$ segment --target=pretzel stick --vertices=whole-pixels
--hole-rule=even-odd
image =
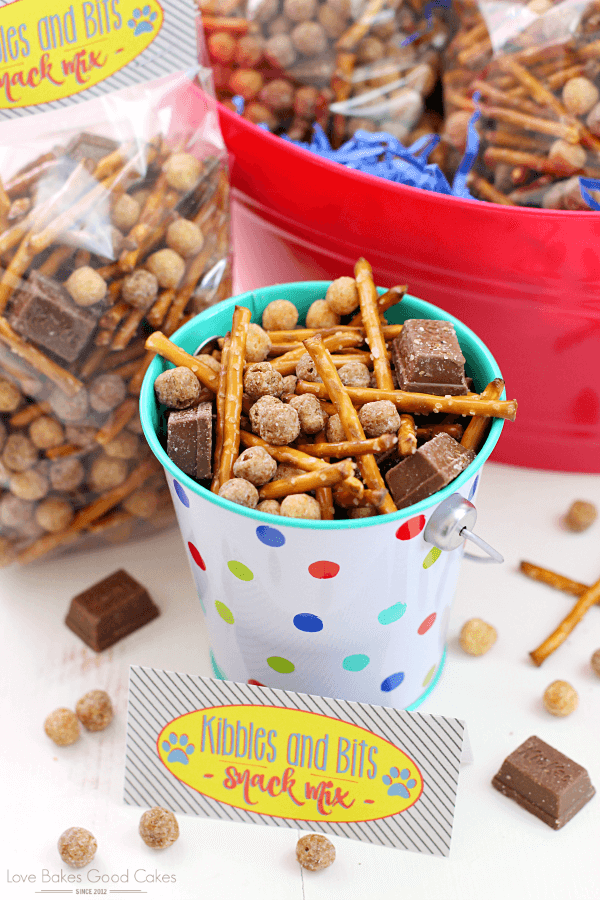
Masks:
[[[138,403],[136,399],[132,398],[127,398],[114,409],[109,420],[98,431],[95,436],[95,441],[100,445],[104,446],[114,439],[118,435],[134,416],[138,410]]]
[[[145,314],[144,310],[136,309],[132,309],[124,320],[113,338],[111,346],[113,350],[121,350],[127,347],[136,334],[139,326]]]
[[[146,316],[147,321],[153,328],[158,329],[162,324],[176,294],[176,290],[172,288],[164,289],[148,312]]]
[[[110,372],[118,375],[125,380],[131,379],[139,370],[140,363],[144,357],[140,356],[129,362],[111,369]],[[209,392],[207,388],[207,398],[212,398],[212,392]]]
[[[333,503],[333,495],[331,486],[320,486],[315,489],[315,497],[320,507],[322,520],[333,520],[335,515],[335,511]],[[315,437],[315,444],[309,445],[310,449],[318,444],[326,442],[326,438],[325,431],[321,430]],[[330,464],[330,459],[328,456],[323,458],[323,462]]]
[[[148,351],[145,355],[141,364],[135,375],[134,375],[129,383],[128,388],[129,393],[135,395],[139,395],[142,383],[146,373],[156,355],[153,351]]]
[[[571,119],[566,109],[560,101],[535,77],[525,68],[513,58],[509,55],[499,60],[499,64],[504,71],[509,71],[530,93],[533,98],[543,106],[550,108],[558,117],[562,118]]]
[[[268,331],[267,333],[273,344],[283,344],[289,342],[300,342],[319,333],[324,338],[337,333],[344,332],[362,334],[364,337],[364,330],[360,324],[354,325],[340,325],[327,328],[299,328],[290,330],[272,331]],[[387,341],[391,340],[400,334],[403,326],[400,324],[382,324],[382,331]],[[380,300],[387,295],[381,295]],[[392,291],[398,290],[393,287]]]
[[[562,177],[574,174],[576,170],[570,166],[566,166],[560,158],[554,159],[529,153],[514,150],[506,148],[488,147],[484,152],[484,162],[491,167],[496,163],[507,163],[512,166],[523,166],[529,169]]]
[[[230,32],[241,36],[247,33],[251,28],[251,22],[241,17],[207,16],[202,14],[202,25],[205,31],[221,31]]]
[[[353,403],[360,405],[377,400],[391,400],[400,411],[420,414],[439,412],[471,416],[478,415],[502,418],[511,421],[515,420],[517,408],[517,401],[499,401],[483,400],[477,395],[449,397],[400,391],[384,391],[377,389],[349,387],[345,390]],[[311,382],[299,381],[296,388],[296,393],[311,393],[319,398],[328,399],[328,393],[326,385]]]
[[[60,459],[87,452],[89,448],[85,448],[79,445],[70,443],[47,449],[45,452],[46,457],[51,460]]]
[[[219,376],[211,368],[204,363],[175,345],[161,332],[154,332],[146,339],[145,348],[153,351],[172,363],[176,366],[184,366],[192,370],[200,382],[214,393],[218,391]]]
[[[335,101],[342,102],[348,99],[352,92],[352,76],[356,60],[356,54],[351,52],[338,52],[331,84]],[[334,114],[331,127],[332,135],[332,145],[334,149],[339,148],[345,136],[346,122],[344,115]]]
[[[600,600],[600,579],[585,590],[579,598],[570,612],[561,622],[555,630],[542,644],[529,654],[535,665],[540,666],[567,638],[589,609]]]
[[[416,452],[417,446],[417,432],[414,419],[410,414],[402,414],[400,417],[400,426],[397,434],[398,446],[398,455],[401,457],[409,456]]]
[[[126,348],[120,351],[112,352],[101,361],[100,368],[102,372],[112,370],[124,363],[134,360],[139,363],[144,352],[145,338],[141,336]]]
[[[367,33],[375,22],[376,18],[385,5],[386,0],[371,0],[366,7],[357,21],[353,23],[350,27],[338,40],[336,46],[340,50],[353,50]]]
[[[104,157],[99,160],[94,170],[94,176],[98,181],[111,175],[118,169],[124,165],[127,160],[127,151],[132,149],[133,145],[132,142],[127,142]]]
[[[211,485],[211,492],[218,493],[220,486],[220,479],[219,475],[224,436],[225,412],[227,389],[227,382],[228,360],[230,348],[230,337],[227,337],[221,352],[221,366],[218,378],[218,389],[216,393],[216,404],[215,447],[213,457],[213,479]]]
[[[345,509],[356,508],[360,506],[371,506],[376,510],[380,506],[384,499],[386,492],[382,489],[375,490],[369,489],[365,489],[361,496],[353,494],[347,490],[345,481],[333,488],[333,495],[335,503],[339,506]]]
[[[460,66],[473,67],[482,62],[484,57],[494,50],[493,49],[489,36],[478,43],[457,53],[457,60]]]
[[[420,426],[416,428],[417,439],[425,441],[430,440],[431,438],[440,433],[445,433],[458,440],[460,440],[463,434],[463,427],[459,424],[445,424],[443,423],[435,426]]]
[[[42,155],[36,160],[23,168],[10,179],[5,186],[6,191],[13,199],[22,195],[28,194],[32,186],[42,177],[58,166],[59,161],[53,151]]]
[[[494,86],[488,82],[480,79],[475,79],[472,84],[472,88],[479,91],[481,95],[491,101],[495,101],[496,105],[513,107],[521,112],[528,113],[534,116],[542,118],[547,118],[544,114],[546,110],[538,105],[519,96],[512,95],[508,92]]]
[[[350,332],[338,332],[323,339],[323,343],[328,350],[334,351],[353,346],[356,347],[363,343],[364,339],[362,335]],[[297,364],[299,360],[306,352],[305,346],[302,346],[297,349],[289,352],[275,359],[271,363],[274,369],[284,375],[295,374]]]
[[[11,427],[16,429],[23,428],[27,426],[42,416],[51,412],[51,408],[49,402],[43,401],[44,402],[30,404],[12,415],[9,420]]]
[[[377,302],[378,308],[378,313],[380,317],[390,308],[400,302],[404,296],[407,290],[407,285],[395,286],[378,296]],[[383,332],[388,340],[400,333],[402,325],[389,325],[383,324]],[[362,326],[362,312],[357,312],[350,321],[350,326]],[[386,330],[387,329],[400,329],[395,333]]]
[[[540,152],[546,152],[550,149],[551,143],[551,138],[535,137],[529,137],[521,133],[517,133],[500,128],[490,129],[485,132],[485,137],[489,145],[503,146],[523,151]]]
[[[113,331],[117,327],[123,317],[130,311],[131,307],[125,301],[121,301],[108,309],[99,320],[99,327],[106,330]]]
[[[477,416],[474,416],[465,430],[460,442],[463,447],[467,450],[472,450],[478,452],[485,436],[489,423],[489,418]],[[501,396],[504,390],[505,384],[501,378],[497,378],[488,384],[479,397],[483,400],[498,400]]]
[[[347,390],[342,383],[323,340],[318,335],[304,341],[305,346],[311,357],[323,382],[323,387],[336,408],[348,440],[365,441],[365,434]],[[366,454],[358,457],[357,461],[363,480],[368,488],[377,490],[381,489],[385,490],[384,498],[378,508],[379,513],[388,513],[396,511],[396,507],[386,488],[373,454]]]
[[[87,533],[95,535],[103,533],[118,526],[132,522],[136,517],[124,510],[115,510],[90,525],[85,529]]]
[[[34,347],[23,340],[12,328],[6,319],[0,315],[0,340],[6,344],[14,354],[22,359],[38,372],[46,376],[65,393],[72,397],[83,388],[82,382],[69,372],[61,367]]]
[[[63,264],[67,260],[72,256],[73,248],[68,246],[60,246],[53,250],[49,257],[38,267],[38,273],[42,274],[48,277],[53,277]]]
[[[373,358],[374,373],[378,388],[385,390],[394,390],[394,385],[384,337],[382,333],[378,309],[378,295],[373,279],[372,269],[367,260],[362,257],[356,262],[354,270],[360,303],[360,309],[366,333],[366,340]]]
[[[298,450],[319,457],[328,457],[343,458],[360,455],[367,453],[380,453],[391,449],[397,442],[397,435],[389,433],[375,438],[370,438],[363,441],[349,441],[334,443],[330,443],[323,441],[316,441],[311,444],[296,444]]]
[[[505,108],[480,104],[481,113],[489,118],[515,125],[532,132],[546,134],[565,140],[569,143],[576,144],[581,140],[582,131],[579,125],[553,121],[536,117]]]
[[[578,582],[550,570],[525,561],[521,561],[520,566],[520,571],[531,579],[545,584],[555,589],[559,590],[577,597],[581,596],[589,589],[589,585]]]
[[[145,482],[148,477],[156,471],[156,462],[152,459],[143,462],[133,470],[122,484],[100,496],[88,506],[80,510],[75,516],[70,526],[62,532],[47,534],[35,541],[19,554],[17,558],[20,563],[25,564],[40,558],[56,548],[77,538],[81,531],[100,518],[111,509],[119,504]]]
[[[273,499],[299,493],[306,493],[320,487],[331,486],[353,475],[354,471],[354,464],[348,459],[329,465],[325,465],[321,468],[292,477],[269,482],[259,489],[259,499]]]
[[[208,237],[203,248],[193,259],[188,266],[181,285],[177,291],[163,328],[165,334],[171,334],[178,328],[181,317],[204,271],[214,249],[214,238]]]
[[[239,454],[240,434],[240,419],[242,408],[243,382],[243,374],[248,327],[252,313],[248,308],[236,306],[232,320],[231,339],[227,361],[226,378],[226,392],[224,412],[223,441],[218,473],[219,481],[221,486],[232,477],[233,465]]]

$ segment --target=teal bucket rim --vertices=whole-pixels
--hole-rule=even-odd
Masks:
[[[265,524],[325,531],[367,528],[390,522],[400,522],[421,514],[454,493],[480,470],[494,449],[504,426],[504,419],[494,418],[485,442],[472,463],[446,487],[418,503],[389,514],[361,519],[323,520],[309,520],[290,518],[278,516],[241,506],[223,498],[204,487],[180,470],[169,458],[158,437],[154,423],[156,404],[153,385],[156,378],[165,367],[163,359],[157,355],[152,361],[143,380],[139,405],[142,428],[152,452],[163,467],[180,485],[199,497],[221,508]],[[245,292],[223,301],[201,312],[174,333],[169,340],[185,349],[183,345],[200,327],[203,333],[193,338],[195,347],[217,332],[203,326],[230,308],[232,315],[234,306],[248,306],[252,311],[252,322],[257,320],[258,309],[262,310],[270,300],[280,299],[290,292],[314,290],[314,300],[324,297],[331,280],[294,282],[274,285]],[[480,356],[485,359],[492,371],[492,378],[502,377],[500,369],[494,357],[480,338],[460,320],[431,303],[406,293],[398,309],[407,301],[423,309],[423,318],[445,319],[454,325],[460,345],[466,339],[472,342]],[[504,390],[502,400],[507,396]],[[380,293],[385,289],[377,288]]]

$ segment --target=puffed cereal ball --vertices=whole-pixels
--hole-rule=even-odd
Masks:
[[[283,69],[288,69],[295,61],[297,57],[294,47],[290,38],[287,34],[279,33],[272,36],[266,41],[265,48],[265,56],[271,63]]]
[[[182,257],[186,258],[197,255],[204,245],[204,237],[199,227],[193,222],[184,218],[179,218],[170,224],[167,230],[166,237],[166,242],[168,246]]]
[[[179,828],[176,816],[170,811],[159,807],[155,807],[143,813],[139,825],[139,833],[146,846],[157,849],[164,849],[172,845],[179,838]]]
[[[33,514],[34,506],[33,502],[21,499],[11,494],[5,494],[0,501],[0,523],[6,527],[19,530],[31,520]]]
[[[240,95],[247,101],[255,99],[263,86],[264,80],[262,75],[258,72],[252,69],[237,69],[231,75],[228,82],[228,86],[232,93]]]
[[[21,403],[22,395],[18,387],[12,382],[4,378],[0,378],[0,413],[11,413],[15,411]]]
[[[318,20],[322,26],[325,32],[330,39],[336,40],[343,34],[346,29],[346,23],[344,19],[338,15],[332,7],[328,3],[324,3],[319,7],[318,14]]]
[[[35,510],[35,519],[39,526],[49,533],[57,533],[66,529],[71,523],[74,517],[74,512],[70,503],[66,500],[55,497],[49,497],[38,504]]]
[[[355,519],[371,517],[377,515],[377,511],[375,507],[370,505],[352,508],[348,512],[349,518]]]
[[[146,260],[146,265],[150,272],[155,275],[161,287],[174,289],[177,288],[185,272],[185,262],[181,256],[173,250],[169,248],[165,248],[154,253]]]
[[[259,496],[255,486],[246,479],[235,477],[224,482],[219,489],[218,495],[237,504],[250,508],[256,508],[258,502]]]
[[[344,364],[338,371],[339,378],[345,386],[362,387],[368,387],[370,383],[371,374],[367,366],[363,363],[358,361]]]
[[[121,296],[123,300],[138,309],[146,311],[154,302],[157,296],[159,286],[157,277],[151,272],[144,269],[139,269],[127,275],[124,279],[121,290]]]
[[[156,510],[158,503],[158,497],[155,491],[145,487],[141,487],[133,492],[123,501],[122,506],[124,510],[137,517],[144,519],[150,519]]]
[[[123,431],[104,446],[104,451],[107,456],[127,460],[136,458],[138,454],[140,445],[138,437],[132,432]]]
[[[291,82],[284,79],[275,79],[268,83],[261,89],[259,97],[260,102],[264,104],[272,111],[280,114],[291,110],[294,102],[294,88]]]
[[[200,395],[200,384],[197,377],[188,367],[179,366],[174,368],[166,370],[157,376],[154,386],[157,402],[169,408],[178,410],[187,408],[193,405]]]
[[[58,843],[58,850],[63,862],[74,868],[82,868],[88,864],[93,860],[97,850],[97,842],[93,835],[85,829],[80,827],[72,827],[63,832],[60,837]]]
[[[255,8],[254,13],[257,20],[262,23],[268,22],[271,19],[276,15],[279,7],[279,0],[262,0]]]
[[[287,300],[281,299],[270,302],[265,308],[262,315],[262,326],[266,331],[283,330],[291,330],[296,327],[298,320],[298,311],[294,304]]]
[[[12,564],[15,558],[15,551],[11,542],[7,538],[0,536],[0,568],[4,568]],[[265,509],[264,512],[272,512],[272,509]],[[277,512],[272,514],[278,514],[279,508],[279,504],[277,504]],[[265,503],[269,501],[262,501]]]
[[[124,192],[118,199],[112,209],[112,220],[115,226],[123,232],[127,233],[131,230],[138,220],[141,212],[141,205],[135,198]]]
[[[261,103],[255,102],[251,102],[246,105],[243,117],[255,124],[266,124],[271,131],[275,130],[278,124],[277,118],[268,107]]]
[[[326,300],[321,299],[313,302],[309,308],[306,315],[306,328],[330,328],[340,324],[340,316],[332,310]]]
[[[117,374],[111,372],[98,376],[92,381],[89,391],[89,402],[92,409],[99,413],[106,413],[111,411],[124,400],[127,392],[126,384],[123,378]]]
[[[364,404],[359,411],[359,419],[367,437],[374,438],[387,433],[393,433],[397,432],[400,426],[400,417],[394,404],[390,401],[382,400]]]
[[[291,32],[291,41],[296,50],[306,56],[311,57],[322,55],[327,47],[327,37],[323,28],[318,22],[312,21],[304,21],[297,25]]]
[[[583,77],[576,77],[568,80],[563,88],[562,97],[563,102],[569,112],[577,116],[583,116],[590,112],[600,98],[600,92],[594,83],[587,78]]]
[[[254,433],[258,433],[259,422],[264,410],[268,406],[276,406],[283,405],[280,400],[272,395],[266,394],[259,398],[252,406],[249,411],[249,419],[252,430]]]
[[[467,653],[474,656],[483,655],[489,651],[497,639],[497,633],[495,628],[491,625],[478,618],[474,618],[467,621],[462,627],[459,638],[459,643],[462,649]]]
[[[225,32],[215,32],[208,39],[208,48],[211,59],[215,60],[225,65],[231,63],[234,58],[236,49],[236,41],[234,37]]]
[[[554,716],[561,717],[567,716],[576,710],[578,705],[578,695],[574,688],[567,681],[557,680],[549,685],[543,695],[543,701],[545,709]]]
[[[217,374],[220,374],[221,365],[219,361],[214,357],[209,354],[202,353],[195,356],[196,359],[202,362],[210,368]]]
[[[334,414],[329,417],[326,427],[326,436],[327,442],[334,443],[339,443],[346,440],[346,434],[338,414]]]
[[[104,690],[93,690],[86,693],[76,704],[76,715],[79,720],[88,731],[93,732],[102,731],[109,725],[113,718],[113,707],[109,696]]]
[[[242,452],[234,463],[233,468],[234,475],[238,478],[244,479],[257,486],[262,486],[272,479],[277,469],[277,463],[263,447],[249,447]]]
[[[300,423],[298,414],[294,408],[286,404],[281,404],[280,406],[268,407],[261,412],[258,421],[258,433],[265,442],[277,446],[282,446],[290,444],[297,438],[300,431]]]
[[[316,0],[284,0],[283,7],[284,14],[290,19],[295,22],[300,22],[312,19],[316,11]]]
[[[29,436],[33,444],[39,449],[44,450],[59,446],[64,442],[64,429],[60,423],[50,416],[42,415],[31,423],[29,427]]]
[[[298,518],[316,520],[321,520],[321,509],[316,499],[306,493],[286,495],[281,502],[280,509],[280,515],[286,517]]]
[[[586,151],[578,144],[571,144],[564,140],[559,139],[552,144],[548,153],[548,159],[560,165],[562,174],[567,175],[571,175],[583,168],[586,161]]]
[[[301,430],[306,434],[316,434],[325,428],[328,416],[323,410],[317,398],[312,395],[306,394],[290,397],[289,404],[298,412]]]
[[[589,113],[586,119],[586,124],[589,130],[596,136],[600,136],[600,103],[597,103]]]
[[[246,346],[246,363],[258,363],[264,361],[267,357],[272,345],[271,340],[265,330],[255,323],[249,323],[248,328]]]
[[[278,501],[273,499],[268,499],[260,502],[257,507],[259,511],[273,515],[280,515],[280,505]]]
[[[595,674],[600,678],[600,648],[593,653],[590,661],[591,667]]]
[[[49,486],[47,478],[40,472],[32,469],[22,473],[17,473],[10,478],[9,488],[13,495],[24,500],[34,501],[42,499],[47,494]]]
[[[2,461],[7,468],[13,472],[23,472],[30,468],[37,462],[38,456],[38,450],[29,439],[24,434],[18,433],[10,434],[6,441],[2,455]]]
[[[294,111],[295,115],[303,119],[311,120],[315,117],[317,105],[319,98],[318,90],[312,86],[302,86],[296,90],[294,101]]]
[[[327,868],[335,861],[336,853],[335,848],[331,841],[323,835],[319,834],[308,834],[301,837],[298,841],[296,847],[296,858],[302,867],[311,871],[318,871]]]
[[[322,382],[322,380],[318,373],[317,368],[310,354],[307,352],[300,357],[296,366],[296,375],[299,380],[314,382]]]
[[[298,379],[296,375],[289,375],[283,377],[283,388],[282,397],[287,394],[294,394],[295,392]]]
[[[332,310],[339,315],[346,315],[354,311],[359,305],[359,296],[355,280],[348,276],[342,276],[332,282],[327,290],[325,299]]]
[[[459,110],[445,118],[442,133],[443,139],[453,147],[459,151],[463,152],[466,146],[468,128],[472,115],[471,111]]]
[[[95,492],[100,493],[110,490],[118,486],[124,482],[128,473],[128,464],[126,460],[109,457],[105,455],[97,457],[93,462],[90,470],[89,479],[90,488]]]
[[[168,158],[163,167],[167,182],[169,186],[183,193],[187,193],[193,190],[198,183],[202,170],[202,164],[197,158],[190,154],[182,152],[173,154]]]
[[[297,467],[287,463],[278,463],[276,471],[273,480],[288,480],[304,474],[304,470],[300,469]]]
[[[78,740],[80,736],[80,729],[78,721],[74,713],[70,710],[66,708],[58,708],[48,715],[44,722],[44,730],[47,736],[59,746],[67,746],[72,744]]]
[[[283,376],[268,362],[261,362],[259,363],[253,363],[248,366],[244,374],[244,390],[250,399],[254,401],[267,394],[272,396],[279,397],[283,390]]]
[[[65,287],[76,304],[83,307],[91,306],[99,302],[105,297],[107,289],[107,282],[94,269],[88,266],[82,266],[74,271],[65,283]]]
[[[57,387],[53,390],[48,399],[51,407],[56,416],[63,422],[72,423],[81,422],[85,417],[87,413],[89,404],[87,391],[83,388],[73,396],[68,396]]]
[[[82,483],[85,477],[85,470],[83,465],[80,460],[75,457],[59,459],[51,463],[49,470],[50,483],[55,490],[60,491],[68,492],[76,490]]]
[[[258,38],[252,35],[244,35],[238,39],[235,51],[235,60],[238,66],[242,68],[254,68],[258,65],[262,58],[263,52],[262,43]]]

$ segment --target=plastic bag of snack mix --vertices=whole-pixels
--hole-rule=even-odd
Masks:
[[[244,99],[244,117],[297,140],[309,139],[314,121],[324,128],[336,147],[357,130],[386,131],[405,141],[422,117],[426,99],[435,87],[440,65],[440,52],[451,34],[443,14],[450,0],[317,0],[197,0],[203,14],[209,55],[214,73],[217,97],[233,109],[233,97]]]
[[[458,153],[462,148],[468,119],[474,107],[473,94],[479,91],[481,149],[470,187],[481,198],[504,204],[550,208],[589,210],[587,187],[580,185],[579,176],[594,180],[600,176],[600,7],[589,0],[534,0],[501,4],[488,0],[480,0],[458,6],[460,26],[446,52],[444,80],[444,138]]]
[[[29,561],[63,549],[82,549],[151,532],[167,523],[172,513],[167,489],[141,434],[137,405],[141,382],[152,357],[144,349],[145,335],[158,328],[171,333],[191,315],[230,294],[229,205],[227,159],[218,125],[209,69],[198,64],[201,41],[200,22],[191,0],[151,0],[55,1],[50,7],[33,0],[21,0],[0,8],[0,458],[0,564]]]

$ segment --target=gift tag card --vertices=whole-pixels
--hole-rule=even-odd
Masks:
[[[368,842],[439,856],[449,855],[459,770],[466,732],[464,723],[456,719],[178,673],[134,666],[130,669],[124,799],[126,803],[239,822],[319,831]]]

